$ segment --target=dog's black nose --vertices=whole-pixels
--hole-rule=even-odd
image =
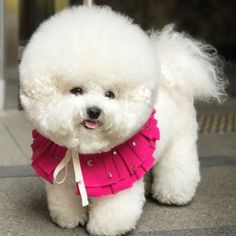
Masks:
[[[101,109],[97,108],[99,107],[92,106],[94,107],[90,107],[87,109],[87,113],[89,117],[89,118],[93,119],[97,119],[100,115],[101,113]]]

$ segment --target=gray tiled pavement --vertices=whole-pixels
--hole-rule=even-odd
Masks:
[[[201,163],[201,167],[202,179],[195,197],[192,203],[184,207],[174,207],[160,205],[149,197],[144,209],[144,213],[140,221],[136,230],[128,235],[148,236],[159,235],[164,236],[203,235],[236,235],[236,133],[218,135],[214,134],[200,135],[199,142],[199,151]],[[22,112],[14,110],[10,110],[5,112],[0,112],[0,219],[0,236],[11,235],[37,236],[40,235],[46,236],[57,235],[59,236],[76,235],[80,236],[87,235],[85,229],[79,228],[72,230],[61,229],[52,223],[47,210],[45,194],[42,183],[39,178],[35,177],[29,165],[30,161],[31,126],[26,120]],[[199,105],[199,110],[203,111],[216,110],[226,111],[236,109],[236,101],[231,100],[221,109],[212,105],[208,107],[204,105]]]

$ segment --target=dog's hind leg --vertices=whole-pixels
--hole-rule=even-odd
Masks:
[[[160,117],[159,121],[161,133],[160,147],[163,146],[161,142],[165,142],[166,147],[161,152],[157,162],[153,169],[153,180],[152,191],[153,197],[162,203],[168,204],[183,205],[191,201],[195,193],[200,177],[199,168],[199,164],[196,141],[197,141],[197,130],[196,113],[193,104],[189,101],[183,101],[174,105],[172,109],[171,118],[169,122],[170,126],[162,125],[166,120],[168,116],[167,113],[162,112],[162,107],[167,105],[165,102],[164,106],[160,98],[159,109]],[[171,129],[172,136],[168,137],[165,137],[166,129]],[[167,141],[164,139],[170,139]]]

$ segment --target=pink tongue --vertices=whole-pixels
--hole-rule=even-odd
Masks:
[[[98,126],[97,122],[89,121],[90,120],[85,120],[84,123],[88,128],[93,129],[97,127]]]

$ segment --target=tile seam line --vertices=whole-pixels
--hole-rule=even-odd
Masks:
[[[186,228],[180,229],[167,230],[153,231],[139,232],[132,234],[131,232],[130,236],[134,236],[137,235],[139,236],[144,234],[146,235],[155,233],[159,233],[157,235],[164,233],[167,234],[165,233],[181,232],[186,231],[203,230],[207,231],[210,230],[219,230],[223,229],[221,230],[230,229],[235,229],[236,232],[236,224],[231,224],[233,225],[226,225],[215,227],[210,227],[194,228],[188,228],[190,229]]]
[[[21,175],[18,175],[14,176],[0,176],[0,180],[9,179],[15,179],[18,178],[16,179],[23,178],[36,178],[39,176],[33,175],[27,175],[23,176]]]

